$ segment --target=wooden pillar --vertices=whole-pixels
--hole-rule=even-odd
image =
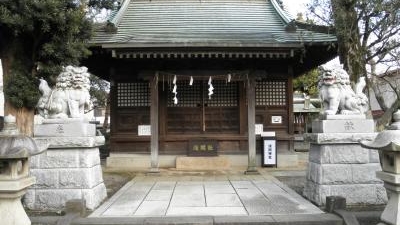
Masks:
[[[150,86],[151,90],[150,89],[151,101],[150,112],[151,134],[151,139],[150,143],[151,155],[151,164],[150,173],[159,173],[159,158],[158,160],[159,151],[158,153],[159,147],[159,107],[158,80],[158,74],[155,74],[155,75],[150,82]]]
[[[118,151],[117,143],[116,145],[114,138],[117,132],[116,125],[117,121],[118,109],[118,94],[117,87],[118,83],[116,79],[117,72],[113,64],[110,68],[109,70],[110,88],[110,94],[109,92],[110,98],[110,122],[109,126],[110,128],[109,149],[109,153],[113,153]]]
[[[247,174],[257,174],[256,161],[256,145],[255,124],[255,91],[256,81],[254,75],[255,74],[249,74],[249,76],[247,82],[247,101],[248,123],[248,167],[246,173]]]
[[[246,94],[247,87],[246,89],[247,84],[247,80],[240,82],[239,102],[240,118],[240,135],[244,136],[245,135],[247,134],[247,128],[248,130],[247,124],[248,126],[247,115],[247,92]],[[248,149],[248,145],[246,140],[240,140],[239,144],[240,150],[243,150]]]
[[[110,94],[109,92],[110,98],[110,129],[111,135],[114,135],[116,132],[115,125],[114,125],[116,122],[118,107],[117,102],[118,104],[118,97],[117,84],[115,80],[116,72],[114,66],[112,66],[109,71],[110,85]]]
[[[290,65],[288,67],[288,76],[287,91],[287,95],[288,115],[288,132],[291,137],[289,141],[289,149],[290,151],[294,151],[294,137],[293,139],[294,131],[294,122],[293,103],[293,80],[294,74],[293,67],[294,66]]]

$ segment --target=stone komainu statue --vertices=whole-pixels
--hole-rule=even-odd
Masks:
[[[319,94],[323,104],[324,115],[333,115],[337,114],[348,115],[360,115],[364,114],[368,109],[368,99],[366,95],[362,91],[366,85],[365,78],[361,76],[355,88],[356,92],[351,88],[349,76],[346,71],[340,68],[328,68],[325,66],[320,66],[319,69],[321,73],[318,86],[319,90]]]
[[[62,119],[69,118],[82,118],[84,114],[84,109],[88,109],[92,107],[89,91],[90,87],[89,74],[86,67],[78,67],[68,66],[62,69],[64,70],[59,75],[54,89],[51,89],[48,84],[44,79],[40,79],[39,89],[42,95],[37,104],[37,108],[40,115],[45,118],[58,118]]]

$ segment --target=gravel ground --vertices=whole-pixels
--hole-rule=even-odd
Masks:
[[[133,172],[103,172],[103,179],[107,190],[107,194],[108,198],[109,198],[119,190],[124,185],[135,177],[135,173]]]
[[[299,194],[302,195],[302,194],[306,180],[307,179],[303,176],[275,176],[277,179],[292,189]]]
[[[379,221],[380,214],[383,210],[385,206],[379,205],[377,206],[368,206],[352,207],[347,209],[347,210],[352,212],[356,217],[360,225],[376,225]],[[306,180],[305,176],[279,176],[275,175],[276,178],[283,183],[301,195],[303,191]]]

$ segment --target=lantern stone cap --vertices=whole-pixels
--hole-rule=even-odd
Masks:
[[[34,184],[36,180],[35,177],[24,177],[24,178],[17,180],[1,180],[0,185],[0,192],[3,192],[3,196],[5,191],[9,195],[14,194],[11,192],[19,191],[24,189]],[[18,195],[18,194],[19,193],[15,194]]]
[[[379,133],[375,139],[376,140],[370,141],[361,141],[360,143],[362,147],[386,151],[400,151],[400,110],[397,110],[393,115],[393,119],[396,121],[388,127],[388,129],[383,131]]]
[[[10,159],[27,158],[33,155],[36,155],[41,153],[47,149],[49,145],[46,141],[42,141],[36,142],[33,138],[24,135],[20,133],[16,125],[16,120],[14,116],[9,115],[4,118],[4,129],[0,133],[0,159]]]
[[[15,123],[16,121],[16,120],[15,116],[14,116],[10,114],[4,117],[4,122],[7,123]]]
[[[4,137],[0,137],[0,159],[8,159],[27,158],[31,156],[39,154],[46,150],[49,146],[49,142],[45,141],[36,141],[30,137],[19,135],[21,136]]]
[[[19,135],[19,131],[16,124],[16,117],[10,114],[4,117],[4,125],[3,129],[0,133],[0,138],[4,136],[12,136]]]

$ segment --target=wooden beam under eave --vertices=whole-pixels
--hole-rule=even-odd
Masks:
[[[287,50],[262,52],[256,51],[237,51],[233,52],[225,51],[211,51],[213,52],[205,51],[172,51],[164,52],[144,51],[122,50],[118,52],[116,50],[112,50],[113,56],[114,57],[122,59],[128,58],[139,59],[152,59],[161,58],[176,59],[199,58],[211,59],[220,58],[247,59],[257,58],[268,59],[281,59],[292,58],[294,57],[293,53]]]

